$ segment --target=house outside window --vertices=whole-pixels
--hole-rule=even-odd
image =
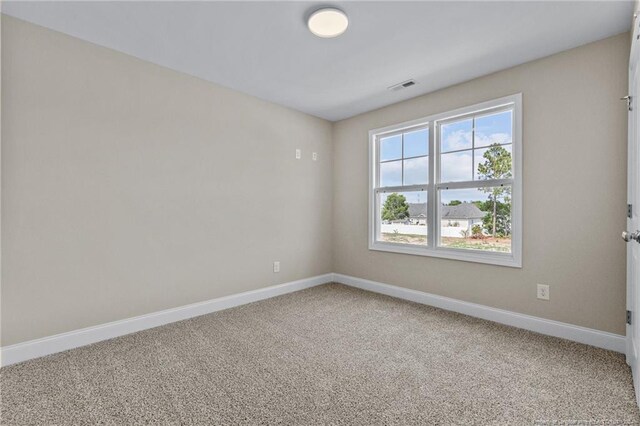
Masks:
[[[521,267],[522,229],[522,149],[521,94],[510,96],[396,125],[370,131],[370,174],[369,249],[437,257],[517,267]]]

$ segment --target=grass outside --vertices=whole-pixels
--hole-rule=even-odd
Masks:
[[[463,238],[441,237],[441,244],[443,247],[480,250],[511,253],[511,238],[492,238],[490,237],[482,239]],[[382,233],[382,241],[387,242],[409,244],[426,244],[428,238],[423,235],[393,233]]]
[[[427,244],[427,236],[425,235],[412,234],[390,233],[382,233],[382,241],[387,242],[397,243],[412,244]]]
[[[471,249],[489,251],[511,253],[511,238],[492,238],[490,237],[482,239],[460,238],[442,237],[441,245],[445,247],[454,248]]]

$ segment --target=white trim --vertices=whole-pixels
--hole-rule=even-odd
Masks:
[[[331,282],[335,282],[369,291],[444,309],[548,335],[582,343],[618,352],[624,353],[626,348],[626,340],[624,336],[522,314],[436,295],[336,273],[331,273],[309,278],[183,306],[73,331],[0,348],[2,367],[144,330],[230,308],[309,288]]]
[[[274,297],[331,282],[334,275],[330,273],[313,277],[214,299],[117,321],[16,344],[0,348],[1,365],[5,366],[75,348],[136,332],[230,308]]]
[[[431,257],[487,264],[496,266],[515,267],[520,267],[520,265],[514,263],[513,254],[494,252],[487,252],[478,250],[466,249],[460,249],[441,247],[433,249],[416,245],[397,243],[376,242],[375,244],[369,247],[370,250]]]
[[[638,40],[640,28],[640,23],[635,13],[633,17],[631,44],[628,73],[628,91],[627,95],[632,96],[631,103],[633,110],[628,116],[628,144],[627,157],[628,161],[627,174],[627,203],[634,205],[634,211],[638,202],[637,195],[638,191],[637,184],[640,164],[638,162],[638,118],[637,114],[638,94],[638,68],[640,49],[640,44]],[[631,369],[633,382],[636,395],[636,401],[640,407],[640,370],[638,341],[635,337],[637,333],[639,308],[638,299],[638,268],[634,263],[634,258],[632,250],[638,250],[632,246],[627,246],[626,291],[626,309],[632,313],[632,324],[626,324],[626,360]],[[638,221],[636,213],[626,220],[626,230],[633,231]],[[637,13],[638,2],[634,8]]]
[[[378,293],[463,314],[503,324],[581,343],[625,354],[626,344],[625,336],[615,334],[561,322],[541,318],[454,299],[396,286],[340,274],[334,274],[334,281],[343,284],[361,289]]]
[[[522,94],[518,93],[500,98],[406,122],[369,131],[369,164],[368,249],[373,250],[450,259],[518,268],[522,268],[522,178],[523,174],[522,149]],[[429,206],[427,222],[430,229],[428,235],[428,244],[424,246],[381,242],[378,238],[379,192],[386,192],[392,189],[397,189],[399,193],[403,187],[385,188],[378,188],[378,142],[380,138],[401,133],[413,128],[425,128],[429,127],[429,184],[419,186],[427,189]],[[493,113],[507,107],[513,108],[513,123],[512,154],[514,175],[512,179],[505,179],[486,181],[470,181],[450,183],[439,183],[437,178],[439,166],[438,128],[442,122],[473,114],[477,115],[490,110]],[[438,245],[440,229],[437,219],[438,189],[442,187],[461,188],[508,184],[512,186],[512,253],[494,253],[475,250],[446,248]],[[418,185],[406,187],[412,188]]]

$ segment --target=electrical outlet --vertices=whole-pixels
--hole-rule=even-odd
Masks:
[[[317,152],[313,152],[312,155],[312,159],[313,161],[317,161],[318,157],[318,156]]]
[[[278,261],[274,261],[273,264],[273,272],[275,273],[279,273],[280,271],[280,262]]]
[[[537,284],[537,298],[541,300],[549,300],[550,298],[549,285],[539,284]]]
[[[297,160],[301,159],[301,149],[296,149],[295,152],[295,156]]]

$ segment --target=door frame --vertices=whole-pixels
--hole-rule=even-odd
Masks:
[[[640,209],[640,187],[640,154],[640,141],[638,107],[639,109],[637,94],[640,87],[640,39],[640,20],[635,12],[633,17],[631,45],[629,58],[628,95],[632,96],[631,103],[631,109],[628,113],[627,201],[635,212],[626,219],[626,230],[633,233],[639,226],[638,219],[634,218],[636,209]],[[635,276],[632,272],[633,264],[632,248],[640,251],[640,247],[635,247],[636,241],[627,242],[626,254],[627,262],[626,309],[632,313],[631,324],[626,323],[626,360],[632,371],[633,381],[636,394],[636,402],[640,405],[640,371],[639,361],[640,351],[638,347],[639,342],[634,341],[634,334],[640,314],[640,306],[638,306],[638,294],[640,290],[634,281],[639,281],[636,275],[640,273],[640,264],[635,270]]]

